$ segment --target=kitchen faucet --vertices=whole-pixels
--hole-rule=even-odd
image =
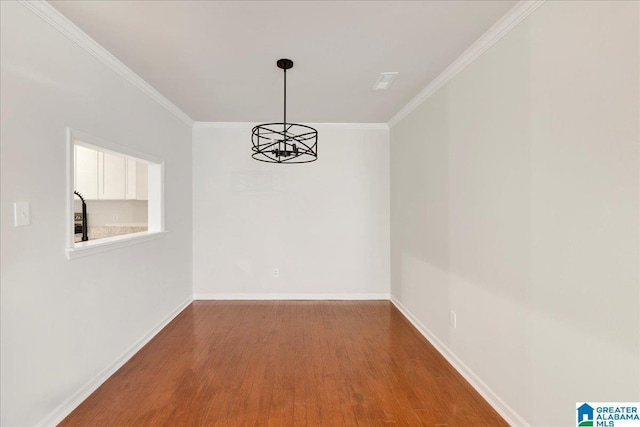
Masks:
[[[83,197],[78,191],[74,191],[74,194],[78,196],[81,199],[82,203],[82,237],[81,241],[88,241],[87,226],[87,225],[86,203]]]

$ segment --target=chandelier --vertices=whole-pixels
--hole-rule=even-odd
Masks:
[[[252,130],[252,157],[256,160],[271,163],[306,163],[315,161],[317,157],[317,144],[318,134],[317,130],[307,125],[292,123],[287,123],[286,114],[286,72],[293,67],[293,61],[289,59],[278,59],[277,66],[284,71],[284,117],[282,123],[266,123],[255,126]]]

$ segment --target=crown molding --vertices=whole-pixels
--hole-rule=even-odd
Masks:
[[[349,129],[356,130],[389,130],[389,127],[387,123],[303,123],[306,125],[323,129],[340,129],[345,130]],[[256,122],[194,122],[193,127],[195,129],[228,129],[251,128],[260,123]]]
[[[389,127],[387,123],[305,123],[305,124],[316,127],[324,129],[341,129],[348,130],[346,129],[361,130],[389,130]]]
[[[259,123],[255,122],[206,122],[196,121],[193,125],[193,129],[230,129],[251,128]]]
[[[244,122],[196,122],[169,100],[99,44],[48,3],[43,0],[17,0],[24,6],[115,72],[135,86],[152,99],[186,124],[194,128],[240,128],[251,127],[258,123]],[[309,123],[309,125],[329,129],[387,130],[399,122],[482,54],[547,0],[523,0],[516,5],[497,22],[448,67],[399,111],[386,123]]]
[[[22,5],[31,11],[61,33],[74,42],[83,49],[140,90],[183,122],[189,126],[193,126],[194,122],[189,116],[119,60],[63,15],[56,9],[44,0],[18,0]]]
[[[389,127],[393,127],[409,114],[416,108],[480,56],[493,45],[534,11],[543,4],[547,0],[538,0],[532,1],[528,0],[526,1],[521,1],[512,8],[450,65],[390,119],[388,123]]]

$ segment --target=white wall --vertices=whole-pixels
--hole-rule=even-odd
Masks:
[[[319,159],[313,163],[297,165],[283,165],[262,163],[251,159],[251,125],[224,128],[195,127],[193,138],[193,156],[194,290],[195,298],[225,297],[248,298],[266,298],[389,297],[389,135],[387,129],[366,130],[319,126]],[[273,268],[279,268],[280,277],[273,278]]]
[[[105,368],[109,366],[191,296],[191,128],[19,3],[1,2],[1,205],[1,425],[6,426],[31,426],[58,414],[63,404]],[[164,238],[109,252],[68,261],[65,255],[67,224],[66,143],[64,129],[68,126],[166,160],[166,227],[169,232]],[[13,201],[28,201],[31,205],[31,226],[13,228]]]
[[[576,401],[640,401],[639,162],[639,2],[547,2],[391,130],[391,165],[392,295],[441,345],[487,385],[485,390],[515,422],[547,427],[574,425]],[[449,327],[449,310],[457,312],[457,329]]]

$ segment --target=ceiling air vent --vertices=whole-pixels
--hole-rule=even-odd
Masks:
[[[375,91],[382,90],[387,90],[395,79],[399,73],[397,72],[383,72],[379,76],[372,89]]]

